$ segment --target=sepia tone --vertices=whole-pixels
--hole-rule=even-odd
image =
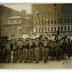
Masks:
[[[14,68],[12,69],[19,68],[53,68],[71,68],[72,66],[72,32],[72,4],[25,4],[21,3],[23,4],[0,4],[0,68]]]

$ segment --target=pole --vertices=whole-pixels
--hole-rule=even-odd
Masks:
[[[38,11],[36,12],[38,20],[38,24],[40,25],[40,21],[39,12]]]

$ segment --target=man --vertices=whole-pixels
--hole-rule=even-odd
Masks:
[[[35,57],[34,53],[35,43],[32,41],[31,40],[29,47],[29,58],[30,62],[34,63],[34,55]]]
[[[5,39],[2,45],[2,59],[3,61],[1,62],[7,62],[7,46],[6,48],[7,44],[7,41]]]
[[[20,38],[17,44],[18,46],[18,61],[16,62],[22,62],[23,56],[23,42]]]
[[[17,62],[17,49],[18,47],[14,39],[11,44],[11,62],[17,63],[15,62]]]
[[[62,48],[63,59],[65,59],[65,57],[63,57],[67,55],[67,40],[68,39],[64,38],[61,46]]]
[[[9,40],[6,46],[7,56],[7,62],[11,62],[11,54],[10,45]]]
[[[24,63],[28,63],[29,61],[29,42],[27,41],[24,42],[23,51],[23,61]]]
[[[35,58],[35,63],[39,63],[40,55],[40,50],[38,44],[38,39],[35,43],[36,45],[34,50]]]
[[[25,44],[23,47],[23,61],[21,62],[26,63],[26,52],[27,50]]]
[[[71,57],[72,55],[72,39],[71,41]]]
[[[67,48],[68,58],[72,57],[71,56],[71,42],[69,38],[67,44]]]
[[[47,63],[48,57],[48,53],[49,49],[48,48],[48,43],[46,39],[44,42],[43,40],[43,46],[42,50],[43,56],[43,62],[46,63]]]

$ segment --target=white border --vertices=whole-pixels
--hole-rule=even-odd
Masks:
[[[72,0],[0,0],[0,4],[9,3],[72,3]],[[23,71],[30,72],[72,72],[72,70],[64,69],[59,69],[61,70],[57,69],[59,70],[54,69],[50,70],[52,69],[38,69],[40,70],[34,69],[35,70],[31,69],[20,70],[16,69],[17,70],[7,69],[9,70],[5,69],[3,70],[2,68],[0,71],[3,72],[25,72]]]
[[[0,0],[0,3],[72,3],[72,0]]]
[[[27,69],[29,70],[26,69],[24,70],[0,70],[2,72],[26,72],[24,71],[29,72],[72,72],[72,70],[56,70],[54,69],[50,70],[46,69],[48,70],[43,69],[35,70],[37,69],[32,70],[34,69]]]

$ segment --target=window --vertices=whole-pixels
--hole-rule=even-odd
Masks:
[[[68,31],[70,31],[70,27],[68,25]]]
[[[56,7],[56,4],[54,4],[54,7]]]
[[[39,31],[40,33],[40,29],[39,27]]]
[[[71,23],[71,18],[70,20],[70,25]]]
[[[38,28],[37,27],[36,32],[38,32]],[[24,29],[24,31],[25,31],[25,30]]]
[[[11,20],[11,22],[10,20],[11,24],[15,21]]]
[[[19,24],[23,21],[20,20],[16,22],[20,23]]]
[[[63,31],[63,27],[61,27],[61,31]]]
[[[42,25],[44,25],[44,21],[42,19]]]
[[[36,27],[34,32],[37,32],[37,28]]]
[[[8,24],[11,24],[11,21],[8,21]]]
[[[55,30],[56,32],[56,28],[55,26]]]
[[[15,24],[19,23],[19,20],[13,20],[13,24]]]
[[[50,12],[48,12],[48,17],[50,17]]]
[[[68,20],[64,19],[64,23],[66,23],[66,21]]]
[[[51,20],[51,24],[53,24],[53,20]]]
[[[70,19],[69,20],[68,18],[67,23],[70,23]]]
[[[56,24],[56,20],[54,20],[54,24]]]
[[[42,32],[42,28],[40,28],[40,32]]]
[[[40,27],[40,31],[41,33],[41,29]]]
[[[50,24],[50,20],[46,19],[45,23],[46,21],[46,24]]]
[[[64,28],[65,32],[66,30],[66,25]]]
[[[72,20],[71,18],[71,22],[72,24]]]
[[[54,14],[54,18],[56,15],[56,11]]]
[[[63,19],[60,19],[60,23],[62,24],[63,23]]]
[[[53,31],[53,27],[51,27],[51,31]]]
[[[50,24],[50,20],[48,20],[48,24]]]
[[[58,31],[60,31],[60,27],[58,27]]]

